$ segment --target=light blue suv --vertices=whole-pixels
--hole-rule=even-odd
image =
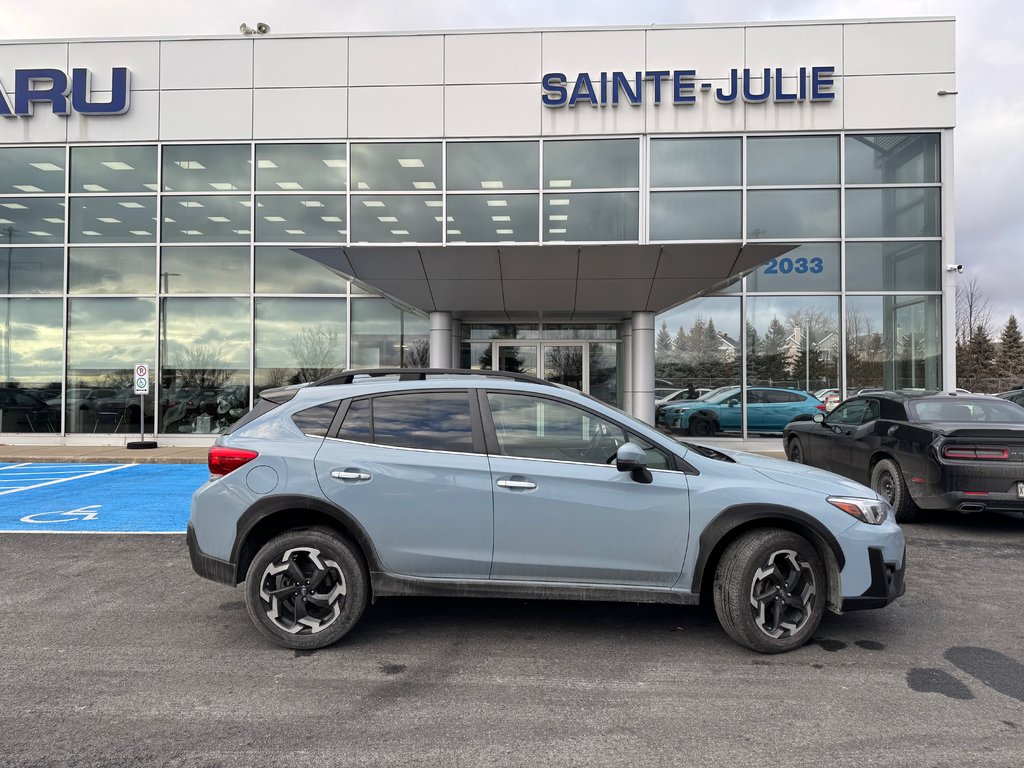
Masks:
[[[193,568],[199,575],[233,586],[245,581],[245,602],[255,626],[270,639],[289,648],[314,649],[334,643],[352,628],[372,599],[398,595],[508,597],[694,604],[712,599],[724,629],[737,643],[772,654],[799,647],[812,636],[826,607],[837,612],[884,606],[903,593],[904,539],[888,504],[869,488],[830,473],[763,457],[676,442],[642,422],[571,389],[522,375],[502,372],[391,369],[340,373],[310,385],[264,391],[256,407],[219,438],[209,454],[210,480],[194,493],[187,539]]]

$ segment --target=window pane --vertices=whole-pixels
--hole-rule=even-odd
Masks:
[[[941,291],[941,249],[939,241],[925,242],[847,243],[847,289],[854,291],[878,290],[923,291]]]
[[[381,445],[443,451],[472,452],[473,446],[468,397],[466,393],[413,393],[373,398],[372,405],[374,442]]]
[[[940,181],[940,138],[938,134],[880,134],[878,135],[848,136],[846,140],[846,184],[933,183]]]
[[[257,167],[256,172],[256,190],[263,191],[298,190],[325,191],[344,191],[347,187],[347,163],[346,148],[344,144],[271,144],[256,146]]]
[[[360,298],[352,301],[351,355],[350,368],[399,367],[429,367],[429,322],[427,318],[405,312],[386,300],[374,298]]]
[[[835,190],[787,190],[783,191],[748,191],[748,236],[753,239],[760,238],[810,238],[839,236],[839,192]]]
[[[62,337],[62,308],[60,299],[0,299],[0,432],[56,432],[60,430],[60,405],[45,402],[61,395]]]
[[[847,189],[847,216],[846,233],[848,237],[906,237],[937,236],[941,235],[940,222],[940,189],[935,187],[918,188]]]
[[[163,157],[163,186],[165,191],[189,192],[246,191],[250,189],[250,145],[233,145],[193,145],[165,146]]]
[[[123,198],[109,197],[71,197],[71,218],[69,234],[71,243],[154,243],[156,239],[156,196]]]
[[[163,198],[163,210],[164,222],[162,236],[163,242],[222,242],[249,241],[251,232],[250,221],[251,202],[248,197],[236,196],[217,196],[183,197],[176,196]]]
[[[336,414],[341,401],[337,400],[297,412],[292,418],[297,427],[306,435],[325,437]]]
[[[0,239],[0,294],[12,293],[27,294],[61,293],[63,289],[64,266],[62,248],[18,248],[2,247],[5,243]],[[5,232],[0,226],[0,237]]]
[[[442,148],[440,143],[413,143],[355,144],[351,145],[352,161],[352,187],[354,191],[367,190],[388,191],[440,190],[442,186]]]
[[[741,205],[742,193],[738,191],[718,191],[714,192],[664,192],[652,193],[650,199],[650,236],[652,241],[673,240],[740,239],[742,230]]]
[[[793,387],[810,392],[839,386],[840,378],[839,297],[756,297],[748,299],[747,356],[748,384],[779,387]]]
[[[256,240],[264,242],[344,242],[347,237],[345,196],[279,195],[262,195],[257,197],[256,228]]]
[[[747,277],[747,290],[751,292],[783,292],[802,291],[807,292],[838,291],[840,287],[840,248],[838,243],[808,243],[800,246],[779,257],[772,259]]]
[[[585,324],[569,323],[545,323],[540,338],[551,340],[574,340],[578,339],[607,340],[617,340],[620,336],[620,326],[616,323],[589,323]],[[536,333],[524,333],[520,330],[523,326],[512,326],[513,336],[496,336],[496,338],[538,338]]]
[[[548,141],[544,143],[544,189],[588,189],[637,187],[639,183],[638,141],[634,139],[613,139],[609,140],[578,140]]]
[[[538,242],[538,195],[450,195],[448,199],[448,215],[447,234],[448,242],[499,242],[503,241]]]
[[[69,292],[82,294],[143,293],[153,294],[155,287],[155,247],[82,248],[70,248],[69,255]]]
[[[634,241],[638,239],[638,194],[634,192],[617,192],[613,193],[589,193],[579,194],[549,193],[544,195],[545,241],[551,242],[566,241]]]
[[[348,279],[329,268],[320,259],[327,263],[342,262],[344,255],[340,249],[332,248],[294,250],[287,247],[257,247],[255,253],[256,289],[257,293],[315,293],[342,294],[346,292]]]
[[[472,191],[509,189],[530,190],[539,188],[539,145],[535,142],[449,142],[447,150],[447,189]]]
[[[796,185],[839,184],[839,145],[837,136],[817,137],[752,137],[747,140],[748,157],[747,164],[748,185]]]
[[[157,191],[157,151],[155,146],[110,146],[106,147],[73,147],[71,151],[71,192],[114,192],[123,193]]]
[[[0,194],[15,194],[48,192],[55,193],[63,193],[65,188],[65,151],[63,147],[18,147],[14,148],[0,148]]]
[[[248,406],[250,335],[250,315],[249,300],[245,298],[168,298],[162,300],[163,320],[160,343],[163,362],[161,372],[160,431],[171,433],[219,433],[247,412]]]
[[[98,399],[94,408],[71,408],[66,413],[66,428],[68,432],[137,432],[139,428],[139,397],[133,394],[133,369],[136,363],[153,361],[156,338],[155,298],[73,298],[69,300],[68,321],[68,388],[104,388],[114,390],[114,394]],[[146,422],[151,430],[151,401],[147,401]]]
[[[255,386],[257,394],[265,388],[315,381],[335,371],[346,369],[346,299],[261,298],[256,300]]]
[[[620,345],[612,342],[591,342],[589,346],[589,391],[590,395],[617,408],[620,404],[620,395],[622,388],[622,375],[625,370],[619,357]]]
[[[352,229],[352,241],[369,243],[408,242],[441,242],[442,224],[442,202],[440,196],[389,195],[373,197],[353,196],[351,205]]]
[[[854,390],[870,386],[878,386],[888,389],[918,388],[939,389],[941,384],[941,296],[907,296],[852,296],[847,299],[846,319],[848,376],[847,387]]]
[[[161,250],[160,292],[167,294],[204,293],[247,293],[249,289],[249,247],[230,246],[224,247],[198,246],[194,247],[166,247]]]
[[[699,138],[695,139],[666,139],[652,140],[650,149],[651,187],[664,187],[739,186],[741,182],[741,140],[737,138]]]
[[[656,319],[655,356],[655,373],[657,385],[685,388],[692,384],[696,387],[715,388],[728,385],[737,385],[741,382],[740,301],[739,297],[705,297],[690,301],[676,308],[659,314]]]
[[[26,244],[63,243],[64,237],[65,206],[62,198],[7,198],[0,201],[0,244]]]
[[[338,439],[365,442],[371,441],[370,426],[370,403],[368,399],[351,402],[337,436]]]

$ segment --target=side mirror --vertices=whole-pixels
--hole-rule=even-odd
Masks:
[[[626,442],[616,451],[616,469],[620,472],[630,472],[633,480],[638,483],[647,484],[652,483],[653,477],[646,465],[646,455],[643,449],[635,443]]]
[[[823,423],[824,419],[825,419],[825,415],[821,413],[817,413],[812,416],[813,421],[819,424]]]
[[[728,400],[728,406],[733,407],[739,405],[739,400],[735,398]]]

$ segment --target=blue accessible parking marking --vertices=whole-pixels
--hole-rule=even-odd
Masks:
[[[193,492],[209,478],[209,471],[205,465],[185,464],[0,464],[0,532],[141,533],[185,533],[188,518],[190,498]]]

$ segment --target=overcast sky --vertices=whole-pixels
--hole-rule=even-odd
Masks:
[[[212,35],[237,33],[240,23],[268,22],[275,33],[395,31],[485,28],[587,27],[605,25],[712,23],[717,22],[949,16],[956,17],[958,124],[955,133],[956,261],[965,264],[965,279],[975,274],[993,306],[995,318],[1000,325],[1011,311],[1024,320],[1024,265],[1013,244],[1024,241],[1022,190],[1013,186],[1013,178],[1024,180],[1024,99],[1012,89],[1024,67],[1024,3],[1020,0],[827,0],[722,0],[712,3],[689,0],[506,0],[197,0],[45,0],[0,0],[0,26],[4,40],[51,38]]]

